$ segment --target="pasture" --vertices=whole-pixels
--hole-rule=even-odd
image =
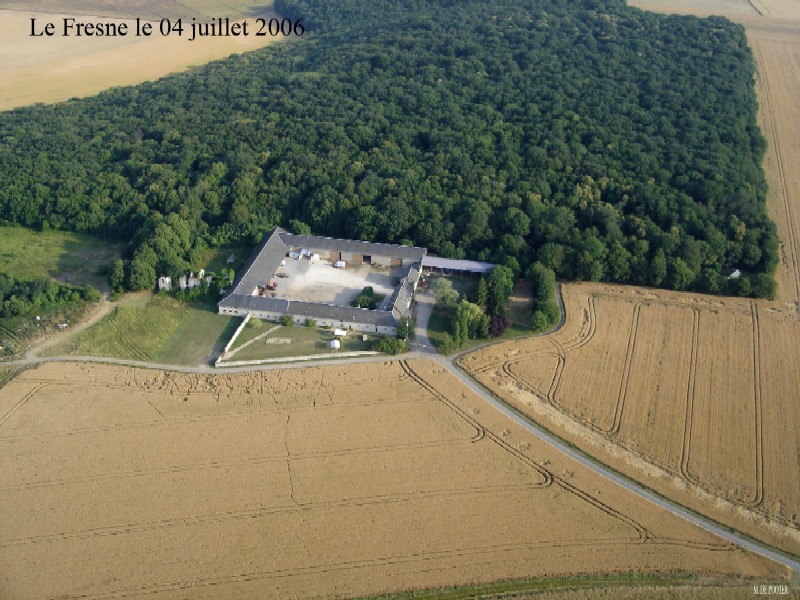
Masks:
[[[492,410],[440,366],[428,361],[404,361],[220,375],[192,375],[100,365],[53,363],[27,370],[0,390],[0,567],[3,595],[20,599],[51,597],[120,597],[134,593],[155,598],[279,598],[358,597],[417,589],[546,576],[595,575],[613,572],[753,576],[784,582],[786,573],[773,563],[737,549],[592,474]]]

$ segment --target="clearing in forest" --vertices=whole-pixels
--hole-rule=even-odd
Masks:
[[[120,256],[122,249],[121,244],[114,244],[86,234],[52,230],[36,231],[21,227],[0,226],[0,272],[18,279],[28,280],[34,278],[52,278],[60,282],[81,286],[89,284],[104,292],[109,292],[107,272],[113,259]]]
[[[711,573],[766,577],[781,582],[787,573],[776,564],[733,547],[584,469],[493,410],[439,365],[426,361],[402,361],[214,376],[202,376],[98,365],[50,364],[27,370],[0,390],[0,567],[3,595],[20,599],[51,597],[117,597],[133,593],[158,598],[271,598],[354,597],[402,590],[544,576],[617,572]]]

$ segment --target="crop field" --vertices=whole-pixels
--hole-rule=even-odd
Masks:
[[[786,573],[775,564],[739,550],[590,473],[487,406],[441,367],[429,361],[404,361],[214,376],[202,376],[108,366],[52,363],[25,371],[0,391],[0,596],[16,598],[114,598],[138,595],[159,598],[271,598],[354,597],[409,589],[578,573],[714,573],[784,580]]]
[[[152,80],[237,53],[258,49],[280,38],[254,36],[256,21],[249,19],[250,36],[207,37],[189,41],[191,37],[186,25],[184,35],[137,37],[131,33],[125,37],[85,37],[63,36],[62,18],[96,12],[88,9],[107,7],[101,13],[111,15],[112,19],[93,16],[80,17],[81,22],[102,23],[112,21],[116,23],[128,22],[129,31],[135,31],[133,21],[121,18],[137,16],[154,19],[156,31],[162,18],[173,18],[186,12],[201,17],[204,11],[214,16],[228,16],[235,18],[242,14],[250,15],[264,12],[256,7],[269,4],[233,1],[216,5],[214,10],[211,2],[196,2],[197,11],[167,0],[159,2],[141,1],[120,10],[120,3],[41,2],[33,6],[18,7],[18,3],[0,2],[0,8],[16,7],[21,11],[0,10],[0,85],[0,111],[40,102],[49,103],[93,95],[109,88]],[[37,22],[52,21],[61,27],[53,37],[31,37],[31,18],[37,18]],[[79,3],[84,9],[74,9]]]
[[[272,0],[131,0],[126,1],[110,0],[0,0],[0,10],[12,10],[28,12],[113,17],[121,17],[151,19],[173,18],[232,17],[245,17],[263,13],[272,6]]]
[[[541,423],[635,477],[717,519],[796,552],[800,545],[800,455],[796,450],[800,442],[800,352],[800,322],[794,309],[785,305],[613,286],[572,284],[564,287],[568,324],[552,336],[490,346],[462,358],[460,364],[488,388]]]

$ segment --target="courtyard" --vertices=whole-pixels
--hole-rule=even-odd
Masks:
[[[376,294],[385,296],[378,310],[389,310],[391,297],[399,281],[407,272],[409,268],[393,267],[394,268],[347,264],[346,268],[336,268],[329,262],[324,261],[312,262],[307,259],[296,259],[286,258],[284,266],[280,266],[276,272],[277,290],[268,294],[273,297],[282,299],[331,304],[339,306],[350,306],[352,301],[358,297],[364,287],[371,286]]]

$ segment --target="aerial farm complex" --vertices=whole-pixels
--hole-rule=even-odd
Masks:
[[[405,317],[411,318],[413,296],[419,281],[426,249],[414,247],[293,234],[278,228],[271,232],[256,249],[218,306],[221,314],[245,316],[274,320],[290,314],[298,324],[313,319],[321,326],[331,326],[369,333],[396,335],[398,322]],[[370,287],[385,298],[375,310],[353,307],[351,303],[365,287]]]
[[[398,322],[404,318],[413,318],[413,299],[423,270],[439,273],[475,274],[488,272],[494,265],[490,263],[428,256],[425,248],[305,235],[297,235],[278,228],[267,234],[241,270],[228,292],[218,304],[219,314],[277,320],[288,314],[300,325],[311,319],[319,326],[328,326],[384,335],[396,335]],[[384,299],[375,310],[353,307],[352,302],[367,286]]]

